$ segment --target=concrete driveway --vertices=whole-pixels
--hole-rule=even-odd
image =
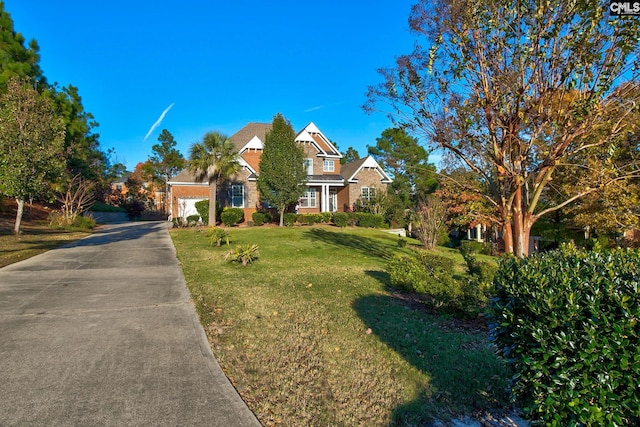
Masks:
[[[75,425],[260,426],[259,422],[238,395],[221,370],[211,351],[190,299],[167,229],[169,224],[141,222],[103,226],[96,234],[64,247],[0,269],[0,425]]]

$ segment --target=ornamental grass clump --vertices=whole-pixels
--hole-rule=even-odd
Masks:
[[[496,296],[492,305],[493,336],[499,351],[513,368],[512,393],[529,418],[538,423],[555,426],[582,425],[640,425],[640,400],[638,392],[638,379],[640,375],[640,296],[638,289],[640,274],[640,253],[636,250],[620,250],[593,252],[584,252],[571,247],[564,247],[557,251],[521,259],[511,258],[502,261],[494,280]]]

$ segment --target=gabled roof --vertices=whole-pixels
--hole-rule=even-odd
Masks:
[[[303,130],[298,133],[295,140],[299,142],[310,142],[314,144],[322,154],[338,158],[342,158],[342,155],[330,141],[317,127],[313,122],[310,122]]]
[[[231,139],[238,153],[242,152],[246,145],[250,142],[256,137],[264,144],[266,134],[271,128],[271,123],[264,123],[250,122],[229,138]]]
[[[376,169],[381,176],[383,183],[390,183],[393,181],[389,176],[380,166],[372,156],[367,156],[367,157],[355,160],[351,162],[341,165],[341,175],[345,178],[347,182],[352,182],[358,180],[355,178],[358,172],[364,168],[371,168]]]

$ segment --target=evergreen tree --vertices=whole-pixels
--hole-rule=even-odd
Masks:
[[[39,47],[36,41],[32,40],[28,43],[28,47],[25,47],[25,38],[19,33],[14,30],[13,20],[10,15],[5,9],[4,2],[0,2],[0,92],[5,92],[9,79],[16,76],[23,77],[27,77],[35,83],[39,87],[46,88],[46,81],[40,68],[39,63]]]
[[[296,203],[305,192],[307,172],[304,166],[304,153],[302,149],[295,141],[295,133],[290,123],[279,112],[274,118],[271,129],[266,135],[264,147],[260,162],[260,173],[257,183],[262,200],[276,207],[280,214],[280,227],[284,224],[284,212],[291,204]]]
[[[0,193],[15,198],[18,207],[14,229],[15,234],[19,233],[25,200],[30,197],[47,195],[51,182],[56,180],[64,169],[63,151],[64,137],[64,125],[61,118],[55,116],[52,102],[38,93],[27,79],[14,77],[7,83],[7,92],[0,97],[0,170]]]
[[[175,147],[177,144],[173,136],[167,129],[163,129],[158,138],[159,144],[154,144],[152,147],[153,154],[149,158],[148,163],[150,167],[150,171],[154,179],[160,182],[165,187],[163,208],[164,206],[165,211],[167,207],[166,198],[168,194],[168,181],[176,174],[185,167],[186,161],[183,155]]]

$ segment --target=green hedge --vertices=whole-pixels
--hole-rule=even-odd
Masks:
[[[283,217],[283,222],[285,226],[293,226],[295,223],[297,219],[297,214],[293,213],[285,213]]]
[[[244,213],[243,209],[237,208],[228,208],[223,210],[220,216],[221,221],[224,225],[229,226],[233,226],[241,222],[244,218]]]
[[[640,295],[637,288],[640,275],[640,255],[639,251],[583,252],[566,246],[560,250],[523,259],[503,259],[495,277],[496,297],[492,305],[493,335],[500,352],[516,371],[512,381],[512,391],[529,418],[545,425],[563,426],[576,425],[640,425],[640,394],[638,383],[640,376]]]
[[[365,212],[356,212],[355,215],[357,223],[357,226],[361,227],[380,228],[384,227],[384,217],[381,215],[377,215]]]
[[[335,212],[333,215],[333,221],[336,226],[341,227],[346,227],[348,223],[349,215],[348,213],[340,212]]]

